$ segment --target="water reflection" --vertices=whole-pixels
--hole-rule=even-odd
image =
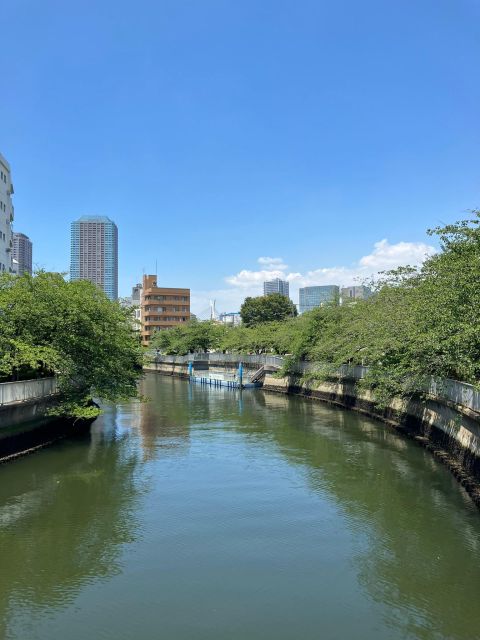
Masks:
[[[8,621],[14,619],[20,611],[26,613],[24,638],[33,637],[33,630],[28,630],[35,616],[43,610],[61,606],[71,602],[86,583],[107,578],[121,570],[119,559],[122,546],[135,540],[136,532],[135,505],[143,488],[137,480],[138,453],[129,446],[128,436],[116,432],[116,410],[112,407],[102,418],[102,429],[93,428],[91,435],[75,441],[66,441],[40,453],[0,468],[0,547],[1,568],[0,587],[0,625],[0,637],[7,637]]]
[[[299,398],[260,392],[239,393],[220,389],[205,389],[186,385],[191,400],[189,416],[182,412],[182,421],[213,426],[220,422],[227,422],[245,436],[273,445],[291,462],[304,468],[311,488],[320,493],[328,493],[347,517],[347,524],[359,539],[359,550],[355,560],[359,582],[371,598],[388,606],[386,621],[388,626],[401,627],[404,637],[431,638],[436,631],[442,637],[471,638],[473,620],[480,625],[480,613],[472,612],[468,604],[468,594],[480,594],[480,533],[478,512],[448,471],[427,452],[380,423],[347,411]]]
[[[316,491],[329,493],[348,516],[348,524],[360,538],[362,549],[355,560],[360,583],[374,600],[390,605],[386,620],[389,626],[403,628],[404,637],[432,638],[435,630],[443,637],[470,638],[473,630],[480,625],[479,609],[471,610],[468,594],[480,594],[480,533],[478,512],[449,472],[428,453],[381,424],[352,413],[301,399],[272,394],[260,394],[251,404],[251,413],[239,419],[239,426],[253,424],[272,435],[281,453],[294,463],[305,465],[311,486]],[[257,412],[258,404],[269,410]]]
[[[206,388],[152,374],[144,379],[141,391],[152,400],[107,408],[86,439],[63,443],[0,469],[0,614],[2,638],[73,638],[96,637],[115,638],[157,638],[160,627],[165,637],[231,639],[346,637],[371,638],[475,638],[480,627],[480,615],[471,603],[480,590],[480,516],[451,475],[426,452],[373,420],[319,403],[280,395]],[[99,611],[92,613],[93,587],[102,582]]]

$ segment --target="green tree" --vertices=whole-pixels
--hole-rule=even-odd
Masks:
[[[27,274],[20,277],[0,276],[0,376],[5,380],[56,374],[63,400],[57,408],[58,413],[84,417],[94,415],[95,410],[91,405],[91,396],[110,401],[137,396],[137,381],[141,373],[142,351],[131,325],[129,312],[107,298],[103,292],[90,282],[84,281],[67,282],[60,274],[40,272],[33,277]]]
[[[287,297],[279,293],[275,293],[266,296],[252,297],[247,297],[241,307],[240,312],[242,321],[246,327],[250,327],[267,322],[280,321],[297,316],[297,309],[291,300]]]
[[[205,321],[191,320],[191,321],[175,328],[156,332],[151,341],[151,347],[158,350],[163,353],[174,355],[183,355],[193,352],[204,352],[220,349],[225,334],[229,329],[223,325],[213,321]]]
[[[316,362],[326,375],[341,364],[363,364],[369,366],[369,373],[362,383],[374,390],[379,403],[386,403],[395,395],[406,396],[420,393],[431,376],[457,379],[479,385],[480,381],[480,290],[478,283],[480,272],[480,213],[474,212],[472,218],[429,231],[439,239],[441,251],[427,259],[420,268],[402,267],[380,275],[373,297],[345,305],[326,305],[297,317],[294,305],[285,297],[278,294],[246,299],[241,310],[243,325],[233,328],[223,327],[214,323],[192,323],[161,336],[158,344],[171,353],[185,353],[189,351],[218,349],[241,353],[269,353],[288,354],[291,363],[301,359]],[[48,350],[37,356],[49,359]]]

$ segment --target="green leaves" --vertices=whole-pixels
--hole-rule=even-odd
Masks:
[[[287,297],[279,293],[275,293],[266,296],[254,297],[247,297],[241,307],[240,312],[243,324],[248,327],[252,327],[262,323],[268,322],[279,321],[296,316],[297,312],[296,308],[292,301]]]
[[[116,303],[107,299],[103,292],[90,282],[82,281],[66,282],[61,274],[40,272],[33,276],[14,277],[5,275],[0,278],[0,375],[5,379],[16,379],[55,374],[58,378],[63,399],[62,405],[56,411],[65,415],[90,416],[94,410],[90,402],[91,396],[110,401],[137,396],[137,381],[141,371],[142,350],[132,329],[130,315]]]
[[[213,321],[208,321],[200,322],[196,320],[192,320],[187,323],[168,330],[157,331],[154,335],[151,341],[151,347],[165,353],[173,355],[182,355],[192,352],[203,352],[220,349],[228,329],[225,325],[219,324]]]
[[[342,306],[328,305],[296,317],[294,305],[280,294],[246,299],[241,309],[243,326],[228,328],[212,323],[193,323],[181,328],[159,333],[155,339],[155,345],[167,354],[217,349],[243,353],[268,353],[289,354],[288,363],[303,359],[318,363],[316,376],[332,370],[342,364],[362,364],[370,366],[368,376],[360,383],[374,391],[378,403],[385,406],[393,396],[409,397],[422,392],[430,377],[452,378],[475,384],[480,383],[480,213],[474,211],[472,218],[429,231],[439,237],[442,251],[426,260],[420,268],[406,266],[382,274],[373,297]]]

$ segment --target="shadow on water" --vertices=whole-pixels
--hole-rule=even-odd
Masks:
[[[352,638],[472,639],[479,636],[480,618],[475,602],[480,592],[480,515],[448,471],[424,450],[379,423],[354,413],[298,398],[252,391],[242,393],[223,389],[209,389],[153,374],[142,381],[142,391],[151,401],[107,408],[87,439],[63,443],[0,469],[0,604],[0,638],[54,637],[32,631],[32,620],[68,611],[90,585],[127,574],[127,549],[136,549],[139,570],[121,583],[125,599],[136,599],[138,610],[120,612],[102,638],[126,637],[157,638],[158,624],[167,638],[291,638],[294,630],[302,638],[316,638],[330,616],[336,626],[326,629],[321,637],[332,638],[348,628]],[[333,601],[337,589],[346,601]],[[113,595],[104,589],[105,606]],[[339,608],[341,620],[328,610]],[[215,616],[208,597],[215,599]],[[289,605],[296,610],[288,618]]]
[[[427,638],[472,638],[472,629],[480,629],[480,613],[471,603],[471,598],[480,595],[480,518],[477,509],[450,473],[426,451],[381,423],[352,412],[296,397],[258,391],[234,392],[229,390],[202,388],[175,380],[171,384],[175,403],[168,421],[200,425],[211,429],[226,423],[247,439],[273,447],[291,463],[303,469],[312,491],[328,496],[346,517],[347,525],[359,539],[360,550],[355,559],[358,581],[372,599],[388,607],[387,626],[403,629],[404,637]],[[158,378],[148,385],[165,386],[165,381]],[[153,405],[148,413],[156,414]],[[189,402],[184,401],[188,392]]]
[[[30,613],[66,605],[72,601],[85,584],[110,577],[121,570],[118,558],[123,546],[134,541],[136,536],[135,505],[144,489],[136,477],[139,460],[138,452],[131,448],[127,436],[118,434],[115,428],[116,412],[112,407],[102,418],[102,430],[97,430],[94,424],[90,434],[63,441],[34,455],[0,467],[0,638],[5,637],[9,619],[14,618],[19,610],[25,609]],[[33,637],[34,633],[25,620],[24,638]]]
[[[251,404],[256,420],[275,441],[281,453],[294,463],[304,466],[312,489],[330,495],[340,510],[347,515],[349,527],[367,542],[355,561],[360,583],[374,600],[389,605],[387,625],[403,629],[404,637],[427,638],[435,637],[462,638],[480,637],[480,611],[472,605],[471,597],[480,596],[480,516],[477,509],[449,471],[426,451],[381,423],[351,412],[295,397],[261,394]],[[249,424],[249,415],[239,421]],[[256,411],[256,404],[267,410]]]

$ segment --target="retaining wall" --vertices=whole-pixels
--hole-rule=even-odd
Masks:
[[[301,374],[310,369],[309,363],[299,363],[298,372],[291,376],[280,378],[267,371],[265,376],[263,390],[297,395],[330,403],[357,411],[381,420],[424,446],[449,467],[476,503],[480,506],[480,394],[475,388],[467,384],[451,380],[431,381],[426,388],[426,399],[395,400],[383,411],[375,405],[372,393],[367,390],[358,390],[357,381],[365,375],[366,369],[362,367],[342,367],[333,379],[320,382],[305,382]],[[181,357],[158,358],[156,363],[152,363],[147,370],[156,371],[164,375],[177,375],[186,378],[189,356]],[[221,354],[208,354],[210,366],[228,366],[239,361],[240,357]],[[262,364],[260,356],[252,356],[256,361],[249,366]],[[275,365],[277,369],[281,366],[281,358],[276,357]],[[202,355],[197,355],[199,362]]]

